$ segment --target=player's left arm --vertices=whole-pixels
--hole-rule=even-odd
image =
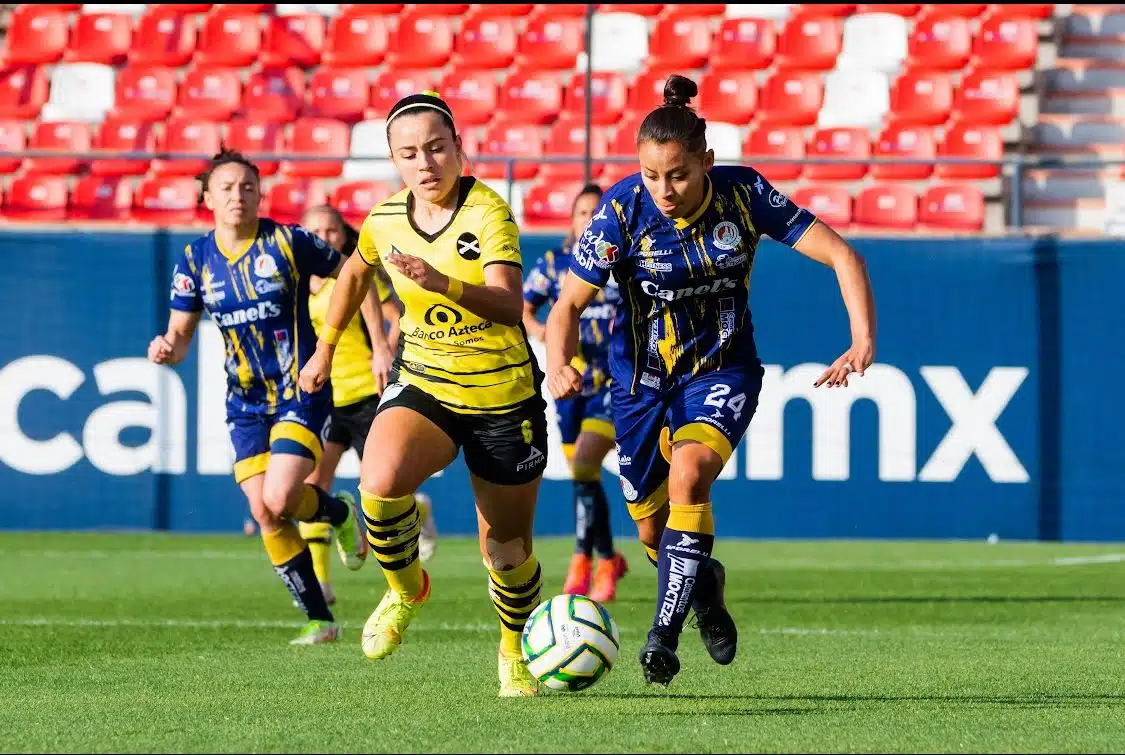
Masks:
[[[464,309],[485,320],[513,327],[520,324],[523,313],[522,266],[518,227],[507,205],[495,205],[486,212],[479,235],[480,261],[484,268],[484,285],[471,284],[440,272],[419,257],[405,254],[391,255],[388,259],[405,276],[424,289],[443,295]]]
[[[372,284],[368,289],[367,293],[360,305],[360,313],[367,330],[372,347],[372,370],[377,386],[377,392],[381,394],[389,379],[394,357],[388,342],[379,287]]]
[[[861,377],[874,360],[875,348],[875,308],[873,291],[864,259],[853,247],[829,226],[779,192],[758,175],[751,192],[753,217],[758,230],[835,271],[845,305],[849,315],[852,344],[815,382],[815,386],[847,386],[849,373],[854,372]]]

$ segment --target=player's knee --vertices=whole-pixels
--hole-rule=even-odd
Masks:
[[[646,518],[635,521],[638,532],[638,539],[647,547],[653,549],[658,549],[666,523],[668,510],[666,506],[660,511]]]
[[[670,475],[669,488],[671,500],[677,503],[688,504],[701,504],[710,500],[710,490],[714,477],[702,464],[688,462],[673,469]]]
[[[268,480],[263,490],[263,500],[265,507],[275,517],[284,517],[288,511],[295,510],[300,501],[305,482],[301,481],[295,484],[288,481],[272,481]]]
[[[494,571],[505,571],[516,568],[523,564],[531,556],[531,543],[520,536],[504,542],[487,536],[481,543],[481,551],[486,563]]]
[[[276,529],[279,519],[266,505],[264,499],[258,498],[249,501],[251,515],[261,530],[270,531]]]
[[[360,488],[372,496],[390,499],[401,498],[414,492],[417,486],[411,487],[410,483],[389,464],[379,464],[361,469]]]

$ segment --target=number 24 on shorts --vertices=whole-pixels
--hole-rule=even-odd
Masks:
[[[727,406],[732,411],[733,417],[736,421],[740,419],[746,400],[746,393],[740,393],[728,399],[724,397],[729,395],[731,390],[728,385],[719,383],[711,387],[710,392],[704,401],[705,405],[715,407],[720,410]]]

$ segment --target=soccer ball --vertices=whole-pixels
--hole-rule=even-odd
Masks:
[[[529,672],[550,689],[562,691],[579,691],[592,686],[610,670],[619,653],[619,631],[616,623],[607,610],[598,603],[586,597],[577,595],[558,595],[538,606],[528,619],[522,634],[522,653]]]

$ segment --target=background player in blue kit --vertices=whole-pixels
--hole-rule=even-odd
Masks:
[[[693,81],[674,74],[664,86],[665,104],[650,113],[640,127],[637,140],[641,171],[608,190],[572,255],[570,272],[547,322],[548,387],[557,399],[575,395],[583,389],[581,375],[572,362],[577,353],[580,314],[613,276],[621,293],[609,352],[614,418],[619,453],[630,461],[620,467],[623,490],[641,539],[658,569],[657,611],[640,659],[647,682],[667,685],[679,670],[678,642],[689,607],[694,610],[703,642],[716,663],[729,664],[736,654],[737,630],[723,603],[723,570],[711,556],[715,540],[710,488],[747,429],[757,405],[763,371],[756,349],[748,302],[750,274],[760,235],[768,235],[835,270],[850,319],[852,344],[815,383],[846,386],[850,372],[862,375],[875,356],[874,300],[864,261],[839,235],[775,189],[755,169],[739,166],[714,167],[714,154],[706,147],[705,122],[687,104],[699,92]]]
[[[615,598],[617,581],[628,571],[627,561],[614,548],[609,504],[602,482],[602,463],[614,444],[608,369],[608,341],[619,295],[612,281],[582,314],[579,355],[585,365],[581,394],[555,403],[563,450],[573,475],[576,522],[576,546],[563,588],[563,593],[588,595],[597,602],[607,602]],[[537,262],[525,281],[523,323],[528,334],[543,341],[544,329],[535,315],[543,305],[553,306],[570,264],[571,249],[587,226],[603,194],[597,184],[587,184],[574,199],[571,218],[572,227],[560,248],[547,250]],[[600,559],[596,573],[592,574],[592,559],[595,549]]]
[[[336,530],[337,547],[347,568],[360,569],[367,552],[351,505],[305,482],[320,459],[334,408],[331,389],[310,395],[298,387],[298,370],[315,348],[316,338],[308,312],[309,276],[334,277],[342,265],[341,254],[299,226],[283,225],[257,215],[262,190],[257,167],[237,152],[222,150],[201,177],[206,205],[214,213],[215,229],[186,246],[174,267],[168,330],[150,343],[148,357],[158,364],[178,364],[186,355],[204,308],[221,330],[226,347],[227,421],[235,454],[234,473],[259,527],[267,553],[276,571],[310,621],[292,644],[314,644],[336,640],[339,630],[320,587],[308,547],[291,520],[329,522]]]

